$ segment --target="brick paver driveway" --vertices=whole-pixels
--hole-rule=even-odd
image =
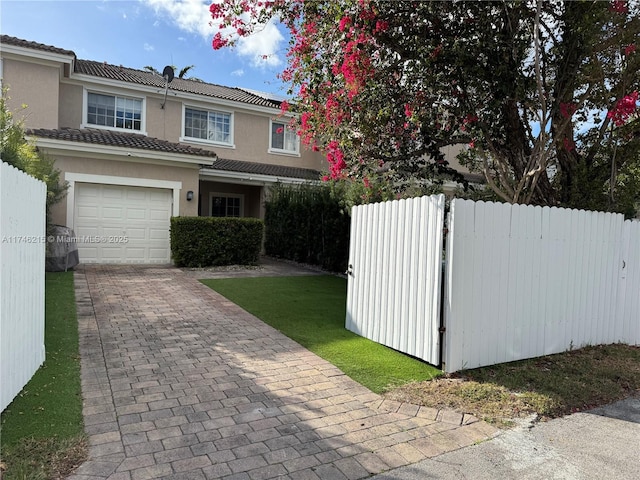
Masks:
[[[494,435],[495,429],[472,417],[387,401],[345,376],[342,372],[179,270],[169,267],[91,266],[75,273],[80,332],[85,425],[90,444],[89,459],[70,478],[74,480],[210,479],[217,478],[250,479],[358,479],[477,442]]]

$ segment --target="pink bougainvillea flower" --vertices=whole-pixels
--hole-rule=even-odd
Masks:
[[[282,114],[288,111],[289,111],[290,106],[288,102],[285,100],[283,101],[282,101],[280,106]]]
[[[338,27],[340,31],[343,31],[349,27],[351,23],[351,19],[348,17],[343,17],[340,21]]]
[[[634,91],[633,93],[625,96],[616,102],[614,108],[607,113],[607,117],[613,121],[616,126],[622,126],[635,111],[637,107],[638,97],[638,92]]]
[[[209,8],[211,14],[213,18],[218,18],[223,15],[223,10],[221,5],[216,3],[212,3]]]
[[[410,117],[413,115],[413,111],[410,105],[408,103],[404,105],[404,112],[406,117]]]
[[[378,20],[376,23],[374,33],[381,33],[387,31],[389,28],[389,22],[382,20]]]
[[[225,38],[222,38],[221,32],[217,32],[212,41],[212,46],[214,50],[218,50],[224,47],[228,44],[229,40]]]

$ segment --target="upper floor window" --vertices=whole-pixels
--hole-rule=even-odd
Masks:
[[[295,131],[290,127],[288,123],[271,120],[270,145],[269,151],[273,153],[299,154],[299,138]]]
[[[184,136],[190,138],[203,140],[228,145],[232,145],[233,141],[232,128],[232,114],[227,112],[200,110],[192,108],[185,108],[184,121]]]
[[[87,124],[114,128],[118,128],[138,131],[142,131],[142,115],[143,103],[142,99],[136,98],[125,97],[87,92]]]

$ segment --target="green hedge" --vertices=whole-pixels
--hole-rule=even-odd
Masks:
[[[262,220],[251,218],[181,217],[171,217],[171,234],[170,238],[172,257],[176,265],[180,267],[202,267],[226,265],[252,265],[258,263],[261,249],[264,227]]]
[[[304,263],[318,265],[327,270],[337,272],[345,272],[348,260],[350,217],[343,201],[327,186],[313,186],[291,187],[282,185],[271,188],[269,200],[265,203],[265,251],[269,255]]]

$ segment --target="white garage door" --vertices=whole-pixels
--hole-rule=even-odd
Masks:
[[[74,230],[78,240],[79,255],[81,263],[170,263],[170,247],[169,232],[172,207],[172,191],[167,189],[81,183],[75,183]]]

